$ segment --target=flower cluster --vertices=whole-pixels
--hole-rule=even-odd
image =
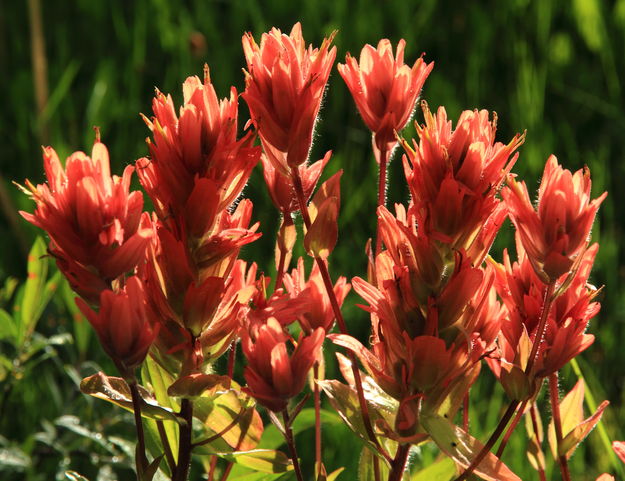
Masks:
[[[177,458],[172,455],[166,431],[158,429],[173,480],[187,480],[192,450],[210,443],[210,452],[231,462],[238,450],[254,459],[263,425],[252,400],[272,411],[270,417],[285,436],[297,479],[303,478],[290,425],[307,398],[291,409],[290,402],[304,390],[311,368],[316,418],[316,479],[327,479],[321,456],[321,389],[348,423],[388,465],[390,481],[402,479],[411,444],[433,441],[464,470],[458,481],[475,473],[485,479],[519,480],[498,458],[523,412],[532,410],[545,378],[550,379],[556,457],[567,480],[566,459],[601,417],[605,403],[584,422],[580,402],[563,424],[559,414],[584,397],[581,383],[560,402],[556,373],[595,340],[586,328],[600,308],[589,280],[598,245],[590,243],[590,230],[605,193],[593,200],[588,168],[573,173],[561,167],[553,155],[548,159],[534,208],[525,185],[511,173],[525,135],[517,135],[505,144],[496,139],[497,116],[484,110],[463,111],[454,126],[442,106],[433,114],[423,100],[424,123],[416,123],[416,137],[410,141],[398,137],[409,120],[432,66],[419,57],[411,68],[404,63],[405,41],[398,42],[395,55],[389,39],[363,48],[358,61],[349,55],[338,68],[373,139],[373,153],[380,166],[375,251],[369,243],[367,276],[331,280],[330,259],[339,238],[342,170],[327,176],[331,152],[315,162],[309,162],[314,129],[336,53],[332,35],[318,48],[306,46],[299,23],[287,35],[274,28],[257,43],[250,32],[242,37],[246,63],[244,99],[252,115],[241,136],[238,131],[238,93],[233,87],[228,98],[219,100],[206,66],[203,80],[190,76],[183,84],[183,102],[178,111],[171,96],[155,91],[151,117],[142,117],[151,132],[148,156],[125,168],[122,178],[110,174],[108,151],[97,134],[91,157],[77,151],[62,166],[53,148],[43,148],[47,184],[24,188],[36,203],[35,212],[21,215],[50,235],[49,251],[79,297],[76,301],[129,386],[138,429],[137,472],[142,480],[158,469],[147,463],[140,409],[144,404],[167,420],[178,420]],[[469,398],[484,359],[512,401],[496,432],[498,436],[517,413],[497,455],[490,453],[495,437],[483,446],[469,434]],[[253,223],[252,202],[242,195],[254,167],[261,162],[270,199],[282,218],[275,242],[275,281],[264,275],[258,264],[241,260],[240,249],[260,238],[259,223]],[[385,206],[386,166],[398,142],[404,148],[403,167],[410,198],[406,205]],[[341,308],[353,284],[370,317],[369,347],[350,335]],[[158,394],[179,411],[142,402],[134,373],[150,355],[147,373],[168,384]],[[505,250],[502,264],[487,256],[501,226],[508,216],[516,227],[516,262]],[[325,378],[322,346],[327,337],[350,355],[338,357],[346,383]],[[129,189],[135,171],[155,210],[143,213],[143,194]],[[234,380],[238,340],[244,357],[243,388]],[[298,239],[297,212],[302,220],[301,246],[310,258],[291,259]],[[201,421],[207,440],[192,442],[194,416]],[[96,395],[129,406],[127,399],[104,388]],[[215,361],[228,351],[226,373]],[[453,423],[463,405],[462,428]],[[536,426],[533,450],[541,450]],[[213,458],[209,475],[212,480],[218,461]]]

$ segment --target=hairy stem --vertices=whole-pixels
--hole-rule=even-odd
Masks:
[[[524,400],[520,405],[516,415],[507,430],[497,450],[496,455],[499,459],[502,456],[506,446],[511,436],[522,418],[526,406],[528,401]]]
[[[543,341],[546,329],[546,326],[553,299],[553,295],[555,288],[555,282],[552,282],[547,285],[544,296],[542,309],[536,334],[525,371],[526,374],[530,374],[538,356],[538,351]]]
[[[370,440],[387,460],[392,461],[392,459],[388,453],[380,444],[375,435],[371,421],[368,407],[364,394],[360,373],[358,368],[357,359],[354,353],[348,350],[348,354],[351,362],[355,385],[366,432]],[[318,256],[314,258],[323,280],[324,286],[331,304],[339,329],[342,334],[348,334],[345,322],[337,299],[334,290],[331,278],[326,263]],[[307,229],[311,228],[311,222],[304,194],[302,183],[298,171],[292,168],[292,178],[300,209],[301,214]]]
[[[140,396],[136,380],[134,378],[128,382],[132,398],[134,418],[137,434],[136,466],[138,478],[140,479],[143,472],[148,465],[147,458],[145,452],[145,439],[141,413],[141,396]]]
[[[191,462],[192,442],[192,428],[193,406],[192,401],[184,397],[181,402],[181,407],[180,416],[184,422],[180,427],[179,436],[179,444],[178,467],[172,481],[187,481]]]
[[[562,443],[563,437],[559,403],[558,380],[558,374],[557,371],[549,376],[549,380],[550,398],[557,443],[557,451],[559,452]],[[563,481],[571,481],[571,477],[568,466],[566,455],[559,455],[557,457]]]
[[[376,157],[376,160],[379,165],[378,190],[378,194],[377,207],[385,206],[386,202],[387,177],[388,155],[389,151],[385,145],[382,149],[377,149],[374,144],[374,153]],[[376,257],[381,251],[382,242],[380,232],[380,224],[376,214],[377,223],[376,221],[376,247],[375,251]],[[375,144],[375,137],[374,142]]]
[[[475,469],[490,451],[505,429],[508,423],[515,412],[520,402],[517,400],[512,400],[501,419],[495,430],[482,449],[467,468],[455,481],[462,481],[468,478],[469,475],[472,474]]]
[[[315,473],[318,475],[321,469],[322,457],[322,447],[321,424],[321,399],[319,386],[317,382],[319,379],[319,363],[317,360],[313,367],[313,389],[314,397],[315,419],[315,460],[316,468],[319,472]]]
[[[285,408],[282,412],[283,419],[284,421],[285,437],[289,450],[291,458],[293,462],[294,470],[298,481],[302,481],[304,480],[299,462],[298,456],[289,418],[288,410]]]
[[[397,450],[396,455],[392,462],[392,467],[391,471],[389,475],[388,481],[401,481],[405,470],[408,457],[410,449],[410,444],[400,444]]]

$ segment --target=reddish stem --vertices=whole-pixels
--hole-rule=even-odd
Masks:
[[[557,446],[558,453],[562,444],[563,437],[559,402],[558,379],[558,374],[557,371],[549,376],[549,382],[551,406],[556,436]],[[563,481],[571,481],[571,477],[568,466],[566,455],[559,455],[558,460]]]
[[[374,155],[376,156],[376,160],[379,164],[378,193],[377,207],[385,206],[386,202],[387,176],[388,156],[389,152],[385,145],[382,149],[377,149],[375,145],[374,145]],[[375,251],[376,257],[381,251],[382,242],[380,232],[380,224],[376,214],[377,223],[376,224],[376,247]],[[374,144],[375,144],[375,136],[374,138]]]
[[[512,400],[500,421],[495,430],[482,449],[467,468],[455,481],[462,481],[468,478],[469,475],[472,474],[475,469],[489,452],[505,429],[520,402],[517,400]]]
[[[136,427],[138,444],[136,466],[138,479],[142,477],[142,473],[148,465],[147,458],[145,452],[145,439],[141,411],[141,396],[140,396],[136,379],[133,378],[129,383],[133,407],[134,418]]]
[[[519,408],[515,417],[508,428],[496,453],[496,455],[499,459],[502,456],[506,446],[511,436],[522,418],[526,406],[528,401],[526,400],[521,403]]]
[[[351,363],[354,380],[360,407],[363,417],[363,421],[368,437],[382,455],[390,462],[392,459],[388,453],[380,444],[375,435],[371,421],[368,407],[364,394],[361,377],[358,367],[356,355],[349,349],[348,353]],[[333,284],[326,263],[317,255],[314,259],[318,267],[339,328],[342,334],[348,334],[345,322],[338,301],[334,292]],[[308,230],[311,226],[311,222],[304,194],[302,183],[297,169],[291,169],[293,183],[298,200],[301,214],[305,225]]]
[[[398,448],[396,455],[392,462],[392,467],[391,471],[389,475],[388,481],[401,481],[405,470],[408,457],[410,449],[410,444],[401,444]]]
[[[322,455],[321,418],[320,420],[321,412],[321,401],[319,385],[318,386],[317,380],[319,380],[319,362],[315,362],[313,369],[313,377],[314,375],[313,384],[314,399],[315,417],[315,461],[317,470],[321,471]]]
[[[283,244],[280,249],[280,255],[277,268],[276,279],[274,290],[276,290],[281,287],[285,269],[286,258],[289,253]],[[293,221],[292,221],[290,213],[283,213],[282,225],[280,228],[281,230],[287,226],[291,225]]]
[[[193,446],[191,441],[192,435],[192,429],[193,407],[192,401],[184,397],[181,401],[181,407],[180,416],[184,422],[180,427],[179,432],[179,443],[178,466],[176,472],[171,481],[187,481],[191,462],[191,454]]]
[[[536,439],[536,443],[540,453],[542,453],[541,445],[541,441],[539,438],[539,428],[537,416],[537,410],[536,405],[537,404],[533,403],[530,409],[530,413],[532,425]],[[543,468],[539,466],[538,472],[540,481],[546,481],[546,475]]]
[[[284,409],[282,412],[284,423],[284,433],[287,444],[288,445],[296,476],[298,481],[302,481],[304,480],[299,462],[295,443],[290,423],[289,417],[287,409]]]
[[[547,286],[544,296],[542,309],[536,334],[525,371],[526,374],[531,375],[532,370],[538,355],[539,348],[543,341],[546,329],[547,321],[553,299],[553,295],[555,288],[555,282],[550,282]]]
[[[470,405],[469,392],[467,392],[464,397],[463,400],[463,427],[464,431],[468,432],[469,428],[469,411]]]

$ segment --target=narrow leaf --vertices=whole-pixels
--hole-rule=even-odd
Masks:
[[[462,467],[466,469],[480,452],[483,447],[482,443],[477,440],[460,428],[444,417],[433,414],[421,415],[421,424],[441,450]],[[488,481],[522,481],[502,461],[493,454],[489,452],[475,470],[475,474]]]
[[[102,399],[117,405],[129,411],[133,412],[133,405],[130,390],[127,384],[122,378],[107,376],[103,372],[99,372],[82,380],[80,387],[82,392],[97,398]],[[142,401],[141,409],[143,417],[161,420],[173,420],[177,421],[177,417],[171,409],[159,405],[154,397],[142,386],[138,386]]]

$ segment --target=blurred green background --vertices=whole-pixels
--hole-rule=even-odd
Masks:
[[[144,138],[149,134],[138,113],[150,114],[154,87],[172,94],[177,105],[181,102],[181,84],[188,75],[200,75],[206,61],[219,94],[226,97],[230,85],[243,89],[241,34],[250,30],[256,38],[273,26],[289,31],[293,23],[301,20],[306,40],[316,45],[335,28],[339,62],[348,51],[357,56],[364,43],[376,44],[380,38],[407,39],[406,59],[411,62],[424,52],[435,65],[422,94],[432,109],[444,104],[453,120],[465,109],[484,108],[498,112],[499,140],[506,142],[527,128],[527,139],[514,171],[535,189],[547,156],[553,152],[565,166],[573,170],[588,164],[592,172],[594,197],[608,190],[592,235],[601,245],[592,281],[598,286],[604,285],[602,310],[589,329],[598,339],[579,361],[596,401],[609,398],[611,405],[604,417],[607,432],[612,439],[625,439],[623,390],[625,378],[624,319],[623,214],[618,211],[625,203],[623,148],[625,117],[623,83],[625,76],[625,1],[571,0],[453,2],[449,0],[394,1],[370,0],[321,2],[317,0],[259,2],[251,0],[170,2],[165,0],[40,2],[0,0],[0,91],[5,92],[0,109],[0,280],[26,277],[26,254],[38,232],[15,214],[20,209],[32,211],[32,203],[10,183],[28,178],[36,184],[44,181],[40,145],[52,145],[63,158],[76,149],[89,152],[94,137],[93,126],[99,126],[116,172],[147,153]],[[365,272],[364,244],[374,231],[376,177],[369,136],[336,69],[330,79],[313,150],[314,159],[330,148],[335,152],[326,175],[344,168],[342,187],[341,237],[331,263],[334,274],[356,275]],[[3,382],[12,384],[0,422],[0,445],[27,460],[5,469],[18,479],[52,479],[41,468],[60,456],[57,448],[42,448],[34,433],[47,432],[54,417],[73,413],[103,429],[102,413],[96,415],[64,372],[91,373],[70,342],[54,349],[41,371],[28,378],[27,388],[15,388],[16,369],[6,367]],[[243,257],[256,260],[270,274],[277,217],[265,193],[260,170],[255,171],[245,195],[253,199],[264,237],[244,251]],[[594,479],[601,471],[615,470],[601,438],[595,432],[571,462],[576,479]],[[504,397],[491,381],[476,387],[473,427],[483,437],[494,425]],[[505,461],[525,479],[534,479],[523,453],[523,436],[517,435]],[[73,329],[62,313],[67,305],[44,317],[37,330],[48,336]],[[399,158],[391,166],[389,201],[406,201]],[[354,331],[365,336],[367,319],[351,295],[346,312]],[[332,467],[355,464],[354,455],[348,448],[327,446]],[[496,258],[512,237],[512,227],[505,225],[493,253]],[[563,385],[570,389],[576,376],[565,368]],[[102,353],[93,343],[90,356],[107,365]],[[71,449],[61,456],[71,466],[78,462]],[[1,354],[11,359],[10,347],[0,343]],[[246,106],[241,102],[241,126],[247,118]],[[81,459],[79,465],[97,465],[98,460]],[[11,295],[2,301],[8,311]],[[74,431],[62,423],[54,428]]]

